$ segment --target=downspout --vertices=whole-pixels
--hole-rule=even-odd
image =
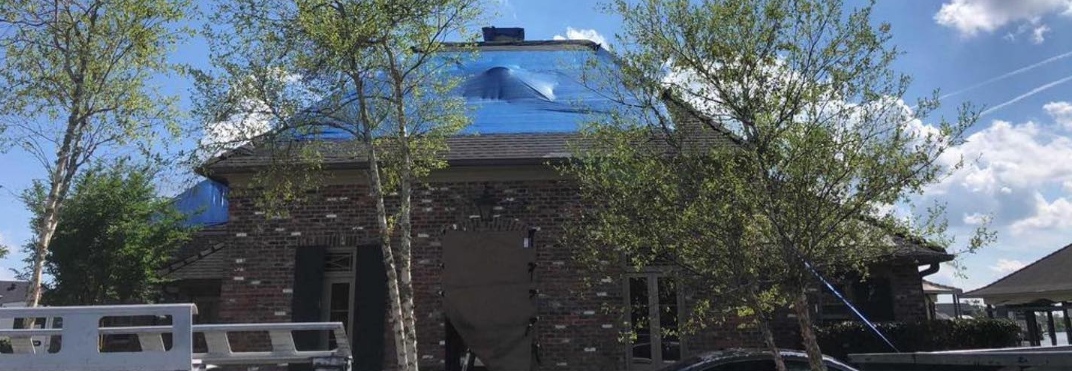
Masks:
[[[918,272],[921,280],[927,276],[931,275],[938,272],[940,268],[940,263],[931,263],[928,267]],[[928,304],[927,313],[928,311],[928,319],[933,319],[937,318],[936,315],[937,295],[934,295],[935,299],[933,303]],[[959,312],[959,304],[955,294],[954,295],[954,312]],[[931,302],[928,298],[925,302]],[[959,314],[955,314],[958,318],[959,318]],[[928,295],[924,294],[925,298]]]

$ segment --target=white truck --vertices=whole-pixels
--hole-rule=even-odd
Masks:
[[[864,371],[1065,371],[1072,370],[1072,346],[1057,346],[1053,347],[1034,347],[966,350],[927,352],[849,354],[849,361]]]
[[[0,371],[186,371],[203,370],[216,365],[274,365],[294,363],[312,363],[316,370],[349,371],[351,353],[344,327],[341,323],[267,323],[195,325],[191,322],[197,308],[192,304],[163,304],[151,305],[15,308],[0,308],[0,318],[45,319],[45,326],[27,329],[0,329],[0,339],[9,339],[12,353],[0,353]],[[294,331],[314,331],[327,332],[332,338],[333,349],[298,350],[294,341]],[[270,345],[265,349],[254,351],[232,351],[230,337],[237,333],[267,333]],[[102,339],[109,335],[128,335],[136,337],[139,345],[134,351],[102,352]],[[144,317],[166,318],[165,325],[141,326],[101,326],[104,318],[133,317]],[[195,334],[202,334],[207,350],[203,352],[195,352],[193,344]]]

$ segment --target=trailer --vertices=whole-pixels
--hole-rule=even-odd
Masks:
[[[343,324],[337,322],[315,323],[266,323],[193,325],[191,320],[196,312],[195,304],[163,304],[155,305],[82,306],[76,307],[0,308],[0,318],[12,318],[49,325],[15,329],[0,329],[0,339],[8,339],[12,353],[0,353],[0,371],[202,371],[212,366],[231,365],[276,365],[294,363],[312,363],[316,370],[350,371],[351,351]],[[232,351],[231,338],[239,333],[266,333],[270,342],[265,349]],[[295,345],[294,332],[321,332],[330,337],[331,349],[299,350]],[[138,338],[134,350],[108,351],[102,348],[104,336],[125,335]],[[159,318],[164,325],[138,326],[107,326],[115,318]],[[195,352],[193,342],[196,333],[202,335],[207,351]]]
[[[1058,346],[1056,347],[1033,347],[965,350],[928,352],[896,353],[879,353],[849,354],[849,361],[864,371],[1031,371],[1065,371],[1072,370],[1072,346]]]

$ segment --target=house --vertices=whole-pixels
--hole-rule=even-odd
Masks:
[[[944,285],[924,279],[922,283],[922,288],[927,300],[928,312],[928,319],[943,319],[960,318],[961,314],[961,304],[958,296],[963,295],[963,290],[952,286]],[[946,303],[939,303],[939,295],[950,295],[952,302],[947,305],[941,305]],[[948,313],[940,309],[941,308],[948,309]]]
[[[421,368],[429,370],[460,370],[459,361],[470,348],[489,370],[574,370],[655,369],[696,352],[720,348],[762,345],[753,331],[730,322],[681,339],[657,330],[675,328],[686,312],[690,294],[677,289],[674,278],[658,270],[600,278],[586,284],[588,269],[573,259],[574,251],[562,243],[563,225],[581,205],[576,184],[547,165],[569,159],[568,143],[588,115],[577,104],[593,107],[610,104],[606,97],[581,85],[578,77],[585,62],[614,63],[609,53],[590,41],[515,41],[479,43],[479,57],[454,71],[467,80],[461,93],[474,111],[474,123],[464,134],[449,138],[448,168],[431,174],[413,197],[413,272]],[[389,369],[394,361],[389,330],[385,327],[385,274],[377,241],[374,207],[364,182],[364,163],[344,149],[353,144],[344,139],[323,141],[326,147],[339,149],[324,159],[333,176],[284,217],[267,217],[247,192],[229,192],[249,186],[252,175],[269,161],[263,151],[253,147],[240,148],[210,161],[201,170],[208,179],[199,194],[189,196],[203,200],[212,213],[226,209],[225,218],[214,220],[166,270],[176,281],[165,289],[173,299],[198,302],[202,321],[261,322],[326,320],[347,322],[355,351],[355,370]],[[952,258],[942,250],[906,238],[903,249],[876,266],[866,282],[848,282],[849,297],[876,319],[910,321],[928,318],[921,277],[937,271],[938,263]],[[786,347],[799,348],[794,319],[782,315],[776,328]],[[850,319],[842,303],[829,300],[815,308],[821,319]],[[624,308],[631,303],[644,303],[644,310],[623,318],[606,308]],[[638,339],[627,345],[619,341],[623,330],[638,329]],[[260,340],[252,338],[234,347],[254,346]]]

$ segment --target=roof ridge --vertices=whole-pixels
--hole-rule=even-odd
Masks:
[[[979,288],[970,291],[964,294],[966,296],[985,289],[997,284],[1010,278],[1047,259],[1067,249],[1072,248],[1072,243],[1069,244],[1046,255],[1017,270],[1012,272],[993,282],[989,284]]]

